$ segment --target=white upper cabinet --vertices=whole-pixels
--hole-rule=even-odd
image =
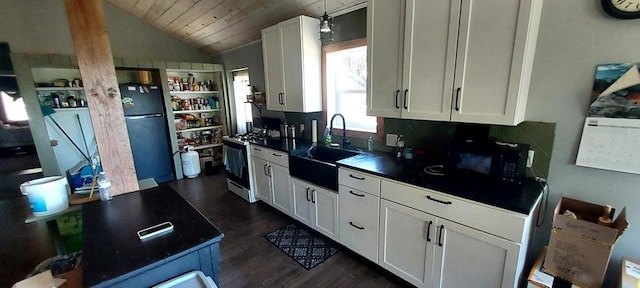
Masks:
[[[321,95],[321,43],[319,39],[318,29],[319,21],[315,18],[304,16],[299,16],[280,23],[274,26],[262,30],[263,52],[265,69],[266,97],[267,109],[277,111],[300,112],[313,112],[322,110]]]
[[[516,125],[524,120],[528,92],[542,1],[526,0],[498,0],[476,1],[469,0],[397,1],[369,0],[368,29],[369,69],[368,114],[385,117],[509,125]]]

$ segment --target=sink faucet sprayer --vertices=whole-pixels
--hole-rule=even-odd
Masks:
[[[342,148],[346,148],[347,145],[351,143],[350,142],[347,138],[346,135],[346,123],[345,119],[343,115],[339,113],[337,113],[333,115],[330,121],[330,127],[329,134],[332,135],[333,126],[333,122],[336,117],[339,116],[342,118],[342,126],[343,131],[342,140]]]

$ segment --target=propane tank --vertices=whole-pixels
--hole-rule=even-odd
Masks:
[[[183,173],[186,178],[194,178],[198,176],[201,171],[198,152],[194,151],[193,146],[185,146],[183,150],[184,151],[181,155],[182,166],[183,168]]]

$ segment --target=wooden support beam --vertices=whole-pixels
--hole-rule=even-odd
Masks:
[[[106,29],[102,0],[65,0],[65,5],[76,56],[80,70],[100,156],[103,167],[111,181],[113,195],[135,191],[139,189],[125,120],[109,40]]]

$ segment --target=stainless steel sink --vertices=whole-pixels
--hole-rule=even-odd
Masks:
[[[338,189],[337,179],[338,171],[335,163],[340,160],[360,154],[358,152],[344,149],[321,146],[312,146],[311,148],[302,150],[292,151],[289,158],[289,170],[291,176],[326,188],[335,191]]]

